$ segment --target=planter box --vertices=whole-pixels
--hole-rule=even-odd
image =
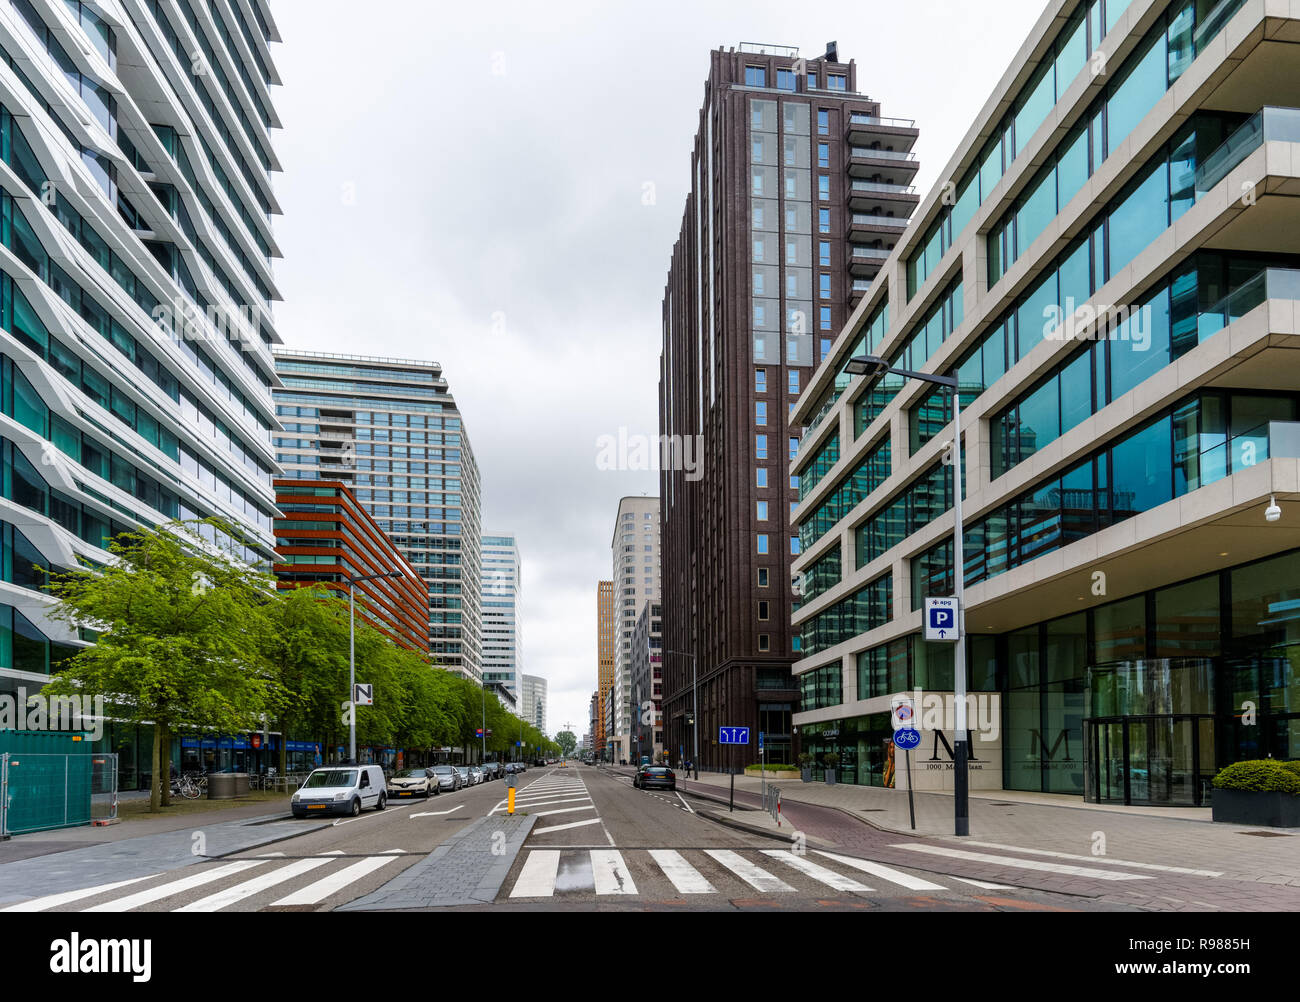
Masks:
[[[801,768],[801,781],[805,783],[810,783],[813,781],[812,770],[811,766],[806,766]]]
[[[825,779],[826,785],[837,785],[837,775],[835,769],[829,768],[825,770]]]
[[[1255,792],[1215,789],[1212,795],[1212,820],[1218,822],[1270,827],[1300,828],[1300,796],[1275,792]]]

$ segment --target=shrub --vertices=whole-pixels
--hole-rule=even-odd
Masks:
[[[797,756],[797,763],[802,767],[811,765],[814,761],[814,756],[808,753],[802,753]]]
[[[1300,775],[1300,760],[1295,760],[1282,763],[1285,768],[1299,775]]]
[[[838,753],[830,752],[823,755],[823,762],[827,768],[835,768],[838,764],[840,760]]]
[[[746,771],[758,772],[762,771],[771,772],[792,772],[800,770],[798,766],[786,764],[768,764],[764,767],[757,765],[751,765],[746,767]]]
[[[1235,763],[1220,771],[1213,781],[1213,786],[1217,789],[1251,792],[1277,792],[1295,795],[1300,794],[1300,768],[1296,768],[1297,763],[1284,763],[1273,760],[1253,760]]]

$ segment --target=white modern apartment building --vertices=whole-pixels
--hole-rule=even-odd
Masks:
[[[484,534],[481,538],[481,564],[483,684],[495,687],[508,709],[517,710],[521,693],[522,638],[519,612],[522,564],[516,537],[512,534]]]
[[[613,736],[618,759],[628,759],[634,714],[632,688],[633,638],[639,613],[648,600],[661,600],[661,548],[660,503],[658,497],[624,497],[619,504],[611,546],[615,620],[615,677],[613,689]]]
[[[49,617],[41,568],[69,569],[81,559],[108,563],[107,541],[125,529],[216,515],[238,528],[243,544],[207,530],[207,538],[268,569],[274,553],[274,369],[270,346],[278,341],[270,305],[278,298],[271,263],[279,254],[270,219],[280,211],[270,178],[280,167],[270,135],[280,125],[270,92],[279,81],[269,48],[279,37],[266,0],[190,2],[15,0],[0,5],[0,381],[0,549],[0,691],[36,690],[61,660],[84,645]],[[102,747],[123,753],[122,787],[137,785],[137,745],[149,746],[135,726],[112,724]]]
[[[522,695],[519,706],[519,715],[542,733],[546,735],[547,701],[547,680],[537,676],[523,674],[522,679]]]
[[[807,429],[789,472],[799,480],[800,575],[798,744],[818,760],[835,751],[840,782],[902,787],[906,773],[894,769],[890,705],[901,695],[919,699],[918,788],[952,789],[958,737],[970,745],[969,787],[1078,795],[1096,803],[1206,806],[1217,769],[1244,758],[1300,758],[1300,309],[1300,4],[1258,0],[1051,0],[800,399],[792,422]],[[923,638],[925,600],[952,597],[963,574],[969,729],[956,733],[957,645]],[[963,470],[962,545],[956,546],[955,469]],[[955,463],[953,395],[959,398],[963,464]]]

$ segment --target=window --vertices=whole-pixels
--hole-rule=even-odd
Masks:
[[[798,453],[800,439],[796,437],[791,437],[789,440],[789,457],[792,461]]]
[[[766,87],[766,68],[758,66],[746,66],[745,71],[745,82],[747,86]]]
[[[761,500],[757,502],[757,521],[767,521],[769,517],[769,502]]]
[[[758,368],[755,373],[755,391],[758,393],[767,393],[767,376],[765,368]]]
[[[764,427],[767,423],[767,406],[766,402],[759,401],[755,403],[756,412],[756,424]]]
[[[758,604],[758,617],[759,621],[768,621],[770,618],[770,605],[768,601],[760,601]]]
[[[768,568],[759,568],[757,572],[758,587],[765,588],[770,586],[770,573]]]
[[[768,555],[770,551],[769,546],[769,536],[766,534],[758,534],[756,538],[757,540],[757,553],[760,555]]]
[[[761,489],[768,487],[768,472],[766,468],[759,468],[756,470],[757,482],[757,487]]]
[[[800,391],[800,374],[798,370],[792,370],[788,372],[789,384],[789,393],[797,395]]]
[[[832,90],[847,91],[847,76],[843,74],[828,73],[827,78],[827,89]]]
[[[796,75],[793,70],[783,69],[778,69],[777,74],[777,85],[778,89],[794,92],[797,90],[797,80]]]
[[[799,555],[801,552],[800,540],[798,536],[790,536],[790,553],[795,556]]]
[[[829,135],[829,111],[825,109],[818,109],[818,135]],[[810,87],[816,87],[816,78],[815,74],[809,73]]]
[[[818,181],[819,201],[830,201],[830,180],[829,176],[819,176]]]
[[[766,634],[760,634],[758,638],[759,644],[758,648],[760,652],[766,652],[770,650],[770,635]]]
[[[821,307],[819,318],[819,329],[823,331],[828,331],[832,330],[832,311],[830,307]]]
[[[819,265],[822,267],[831,267],[831,244],[827,241],[821,241],[819,244]]]
[[[756,459],[764,460],[768,458],[768,443],[766,435],[756,435]]]
[[[831,233],[830,209],[823,208],[819,210],[819,233],[827,234]]]
[[[829,143],[818,143],[818,164],[819,168],[829,168],[830,164]]]
[[[753,241],[753,253],[752,258],[755,263],[762,263],[765,259],[765,254],[766,240],[762,237],[755,237]]]
[[[827,299],[831,297],[831,276],[828,274],[821,274],[819,277],[819,292],[820,298]]]

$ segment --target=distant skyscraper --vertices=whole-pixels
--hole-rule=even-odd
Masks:
[[[518,607],[521,585],[521,560],[516,538],[512,535],[499,534],[485,535],[481,539],[482,636],[483,640],[483,678],[486,685],[498,687],[508,693],[510,704],[518,708],[521,691],[519,675],[522,663],[522,638]]]
[[[658,497],[626,497],[620,502],[611,544],[615,622],[615,675],[613,689],[615,735],[621,749],[620,757],[628,757],[634,722],[632,682],[633,640],[638,615],[646,601],[660,599],[660,506]]]
[[[537,676],[523,674],[522,679],[522,696],[520,702],[520,715],[543,734],[547,733],[546,721],[547,695],[547,680]]]
[[[713,51],[692,161],[692,186],[664,292],[660,433],[693,444],[684,454],[703,463],[692,470],[664,463],[660,491],[664,512],[663,573],[666,745],[691,747],[692,675],[698,670],[700,766],[722,768],[727,760],[708,738],[721,725],[747,726],[765,733],[767,761],[789,762],[798,689],[790,671],[801,641],[790,625],[794,597],[790,565],[801,544],[791,515],[800,489],[787,465],[799,447],[804,427],[789,418],[808,380],[903,232],[918,200],[910,185],[919,165],[910,151],[919,135],[912,121],[882,118],[879,104],[857,90],[856,66],[841,62],[833,44],[822,57],[800,60],[797,48],[745,45],[738,51]],[[757,760],[752,746],[744,762]]]
[[[275,390],[276,410],[285,430],[276,437],[276,452],[288,478],[337,480],[346,483],[427,583],[429,595],[429,634],[432,657],[442,666],[479,682],[481,676],[480,543],[480,482],[478,469],[460,413],[436,362],[335,354],[276,348],[275,366],[284,386]]]
[[[596,723],[596,752],[601,755],[607,752],[612,733],[612,701],[615,666],[615,628],[614,585],[612,581],[600,581],[597,590],[597,646],[598,652],[597,691],[598,699]]]

